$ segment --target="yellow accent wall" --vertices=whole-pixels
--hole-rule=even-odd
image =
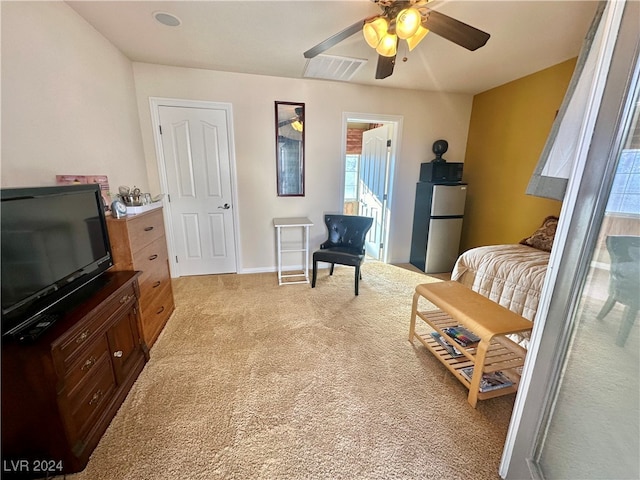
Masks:
[[[559,215],[562,202],[526,195],[525,191],[531,175],[534,170],[570,81],[576,62],[575,58],[479,94],[474,97],[464,166],[464,181],[468,183],[467,201],[461,243],[461,252],[476,246],[518,242],[532,233],[548,215]]]

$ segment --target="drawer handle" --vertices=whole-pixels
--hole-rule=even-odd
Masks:
[[[149,227],[145,227],[144,230],[145,231],[150,231],[154,229],[154,227],[152,226],[147,226]]]
[[[94,394],[89,402],[89,406],[90,404],[91,406],[98,402],[103,395],[103,394],[102,390],[97,390]]]
[[[165,307],[163,306],[155,313],[157,314],[161,314],[165,309]]]
[[[94,365],[97,361],[97,359],[93,356],[86,360],[86,362],[82,365],[81,370],[86,371],[90,370]]]
[[[120,300],[120,304],[124,304],[126,303],[133,298],[133,295],[124,295]]]
[[[118,351],[113,352],[113,356],[117,358],[121,358],[123,356],[123,352],[122,350],[118,350]]]
[[[156,288],[161,285],[161,281],[157,281],[152,287],[152,288]]]
[[[80,344],[82,343],[88,338],[90,334],[90,330],[87,330],[83,332],[76,338],[75,342],[78,344]]]
[[[149,260],[154,260],[159,257],[158,256],[157,254],[156,254],[152,255],[149,258]]]

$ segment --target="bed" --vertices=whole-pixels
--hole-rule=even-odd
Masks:
[[[453,268],[451,279],[461,283],[484,296],[532,321],[535,320],[543,284],[549,261],[551,247],[557,224],[557,217],[552,216],[545,219],[541,227],[531,236],[516,244],[509,244],[475,247],[460,255]],[[526,348],[529,340],[527,336],[514,335],[510,337]]]

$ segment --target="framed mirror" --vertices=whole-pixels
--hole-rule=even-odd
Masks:
[[[305,178],[304,170],[305,162],[304,148],[305,138],[304,123],[305,103],[283,102],[276,101],[275,105],[277,180],[277,196],[304,196]]]

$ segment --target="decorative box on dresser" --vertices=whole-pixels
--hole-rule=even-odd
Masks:
[[[158,208],[119,219],[113,218],[107,218],[107,223],[111,244],[114,263],[113,270],[134,270],[142,272],[139,280],[140,290],[140,303],[142,332],[144,340],[149,348],[154,344],[174,309],[174,304],[168,260],[167,245],[163,219],[162,208]]]

